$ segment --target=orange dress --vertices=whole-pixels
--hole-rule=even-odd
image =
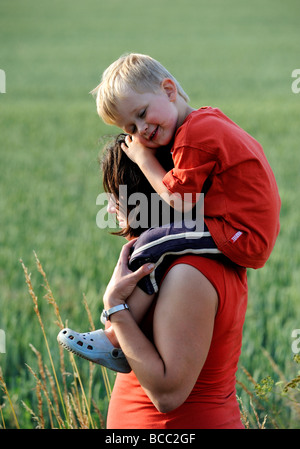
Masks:
[[[218,294],[218,307],[210,349],[206,360],[192,391],[184,403],[173,411],[166,413],[159,413],[139,383],[134,373],[117,375],[108,411],[107,422],[107,429],[192,429],[243,428],[240,417],[235,388],[236,380],[235,376],[242,345],[242,331],[247,305],[247,280],[246,269],[232,264],[194,255],[185,255],[175,260],[169,269],[176,264],[182,263],[194,266],[212,283]],[[142,324],[143,330],[150,340],[152,337],[152,320],[155,303]]]

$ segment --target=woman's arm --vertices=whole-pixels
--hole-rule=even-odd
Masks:
[[[216,291],[210,282],[194,267],[187,265],[176,265],[168,273],[161,287],[154,315],[153,327],[154,337],[154,344],[148,340],[135,322],[130,312],[125,310],[111,316],[111,321],[114,331],[131,367],[135,373],[141,385],[153,403],[160,412],[169,412],[183,403],[191,391],[199,375],[206,358],[210,346],[218,300]],[[110,282],[110,287],[105,295],[104,304],[107,309],[121,302],[118,298],[121,294],[119,287],[122,282],[124,291],[124,280],[117,274],[121,269],[122,261],[117,271]]]

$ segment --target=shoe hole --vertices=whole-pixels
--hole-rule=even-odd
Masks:
[[[90,345],[88,345],[87,348],[89,350],[93,350],[93,347]]]
[[[75,337],[71,335],[70,334],[68,338],[71,340],[75,339],[73,338]]]
[[[79,346],[83,346],[83,342],[82,341],[78,341],[77,343]]]
[[[119,354],[119,350],[116,348],[112,350],[112,356],[114,357],[118,357]]]
[[[65,330],[61,333],[66,334],[68,332]]]

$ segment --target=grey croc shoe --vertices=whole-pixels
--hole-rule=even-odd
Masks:
[[[66,328],[59,332],[57,339],[60,345],[69,351],[83,358],[106,367],[114,371],[122,373],[129,373],[131,369],[123,352],[120,348],[115,348],[107,337],[102,329],[91,332],[82,333],[78,333],[70,329]]]

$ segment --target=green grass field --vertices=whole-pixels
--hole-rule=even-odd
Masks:
[[[56,337],[58,330],[51,307],[44,298],[44,280],[36,268],[34,250],[42,264],[63,319],[73,328],[84,331],[91,326],[81,300],[85,294],[96,326],[101,308],[101,298],[114,266],[123,240],[96,226],[97,196],[101,191],[101,181],[96,158],[101,148],[99,137],[117,130],[102,124],[96,113],[95,102],[88,92],[97,85],[103,70],[121,54],[131,51],[149,54],[159,60],[176,76],[190,96],[192,106],[210,105],[218,107],[261,142],[277,178],[282,200],[281,231],[276,247],[266,266],[258,271],[249,271],[249,304],[244,330],[244,340],[238,374],[238,394],[250,417],[250,427],[258,427],[245,386],[253,393],[252,402],[261,423],[267,414],[266,427],[299,428],[300,419],[297,409],[275,383],[296,378],[299,366],[293,361],[291,332],[300,327],[300,245],[299,241],[300,219],[299,197],[300,185],[299,117],[300,95],[292,92],[292,70],[299,68],[299,4],[297,0],[237,1],[153,0],[144,4],[136,0],[106,2],[97,0],[73,1],[2,0],[0,7],[0,68],[6,73],[6,93],[0,94],[0,152],[1,156],[0,203],[0,327],[6,334],[6,353],[0,353],[0,365],[20,428],[36,427],[36,423],[22,405],[21,400],[38,413],[36,381],[25,364],[37,371],[38,361],[29,344],[39,350],[50,371],[45,341],[25,281],[20,258],[31,273],[55,366],[60,358]],[[88,362],[78,359],[77,364],[85,387],[105,417],[108,401],[100,366],[95,367],[92,385],[89,386]],[[0,427],[16,427],[7,395],[0,390]],[[243,366],[259,384],[269,375],[274,379],[274,388],[265,399],[255,396],[254,385],[244,372]],[[297,385],[293,392],[299,405]],[[114,374],[108,373],[113,385]],[[277,365],[272,364],[264,351]]]

